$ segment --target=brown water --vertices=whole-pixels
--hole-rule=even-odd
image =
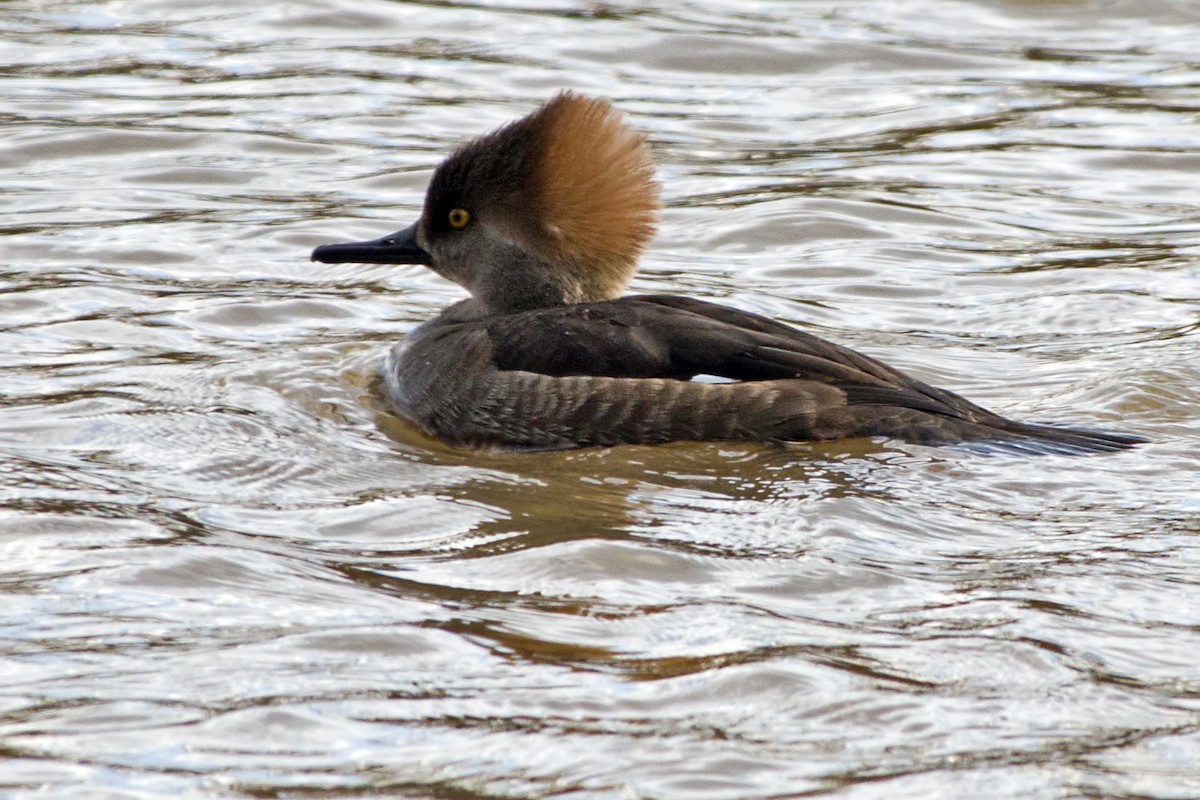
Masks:
[[[0,792],[7,798],[377,797],[502,798],[1188,798],[1200,796],[1200,12],[1193,0],[498,3],[21,1],[0,5],[0,355],[4,367],[0,411]],[[525,113],[562,86],[609,96],[653,139],[670,207],[636,290],[687,293],[787,319],[1019,418],[1094,424],[1151,436],[1153,444],[1113,456],[1026,458],[864,441],[807,446],[690,445],[521,456],[451,452],[381,412],[371,375],[389,346],[461,293],[420,269],[310,264],[314,244],[382,235],[414,218],[430,168],[456,142]]]

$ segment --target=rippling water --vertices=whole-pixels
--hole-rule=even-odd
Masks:
[[[15,1],[0,17],[0,234],[0,476],[0,786],[8,797],[871,798],[1200,797],[1200,266],[1200,10],[1191,0],[539,3],[296,2],[267,4]],[[312,265],[307,254],[316,243],[380,236],[415,217],[430,169],[453,144],[525,113],[562,86],[609,96],[652,137],[669,207],[636,289],[703,296],[798,323],[1015,417],[1105,426],[1151,436],[1153,444],[1113,456],[1021,458],[863,441],[771,449],[748,445],[681,445],[518,456],[453,452],[382,412],[371,377],[387,347],[460,293],[422,269]]]

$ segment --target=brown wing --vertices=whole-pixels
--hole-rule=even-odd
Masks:
[[[437,435],[459,443],[544,448],[681,440],[819,440],[866,436],[886,436],[919,443],[1000,442],[1008,449],[1060,452],[1084,452],[1121,449],[1139,440],[1135,436],[1022,424],[1007,420],[954,394],[923,383],[866,356],[765,317],[706,302],[670,296],[634,296],[611,301],[543,309],[492,317],[468,315],[435,320],[415,334],[410,346],[386,372],[395,397],[414,398],[403,410]],[[732,382],[715,384],[690,381],[697,375],[718,376]]]

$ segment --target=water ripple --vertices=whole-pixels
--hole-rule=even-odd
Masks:
[[[1200,216],[1196,205],[1197,7],[1189,0],[1087,2],[639,3],[297,3],[267,7],[68,1],[8,3],[0,29],[0,163],[8,175],[0,225],[0,520],[2,785],[16,796],[209,797],[962,797],[1192,797],[1200,794],[1197,439]],[[668,207],[636,290],[693,294],[789,320],[1018,417],[1132,430],[1154,440],[1136,451],[1094,458],[990,456],[875,441],[793,445],[692,444],[530,455],[460,452],[431,441],[382,409],[373,373],[387,347],[461,293],[421,268],[311,264],[306,253],[324,241],[378,237],[417,215],[430,168],[458,141],[512,119],[564,86],[612,97],[648,135],[661,167]]]

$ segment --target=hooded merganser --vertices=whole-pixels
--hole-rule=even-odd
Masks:
[[[686,440],[806,441],[880,435],[925,444],[972,442],[1020,451],[1075,453],[1121,450],[1145,440],[1131,435],[1020,423],[1006,419],[949,392],[923,383],[866,356],[762,316],[705,301],[670,295],[621,296],[657,223],[659,189],[648,145],[607,101],[564,91],[529,115],[463,145],[434,171],[419,220],[401,231],[373,241],[319,246],[311,254],[315,261],[424,265],[468,290],[471,295],[420,326],[389,355],[381,370],[388,406],[430,434],[452,445],[517,449],[555,449]],[[713,375],[727,382],[693,379]]]

